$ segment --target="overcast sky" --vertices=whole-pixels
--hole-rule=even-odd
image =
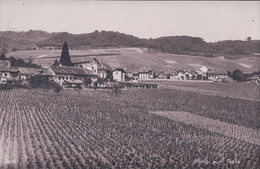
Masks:
[[[126,2],[118,1],[108,1],[58,0],[49,0],[42,2],[38,0],[0,0],[0,31],[11,30],[15,31],[44,30],[50,32],[56,32],[85,33],[89,33],[97,30],[116,31],[133,35],[142,38],[155,38],[163,36],[188,35],[189,36],[201,37],[208,42],[212,42],[220,40],[243,40],[250,35],[254,39],[260,39],[260,2],[204,2],[200,1],[196,2],[171,2],[167,1],[163,2],[145,1],[147,2],[130,1]]]

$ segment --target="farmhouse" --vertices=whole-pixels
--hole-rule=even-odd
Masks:
[[[94,75],[92,71],[86,69],[73,67],[65,66],[50,66],[48,69],[48,73],[51,75],[50,80],[55,82],[61,85],[62,86],[66,86],[69,84],[80,84],[84,83],[86,79],[91,79],[91,83],[92,87],[94,83],[97,79],[97,75],[95,73]],[[75,81],[76,80],[78,81]]]
[[[113,80],[120,82],[124,82],[125,80],[125,73],[124,69],[120,68],[117,68],[113,70],[112,71]]]
[[[139,72],[138,75],[139,73],[139,79],[141,80],[152,79],[153,77],[153,73],[152,69],[147,70],[145,67],[142,67]]]
[[[208,79],[211,80],[215,80],[213,81],[220,79],[226,79],[228,78],[227,73],[225,70],[219,69],[215,69],[213,70],[208,70],[207,75]]]
[[[196,69],[198,70],[196,70],[197,74],[202,78],[200,79],[206,79],[207,77],[208,68],[204,66],[202,66]]]
[[[20,69],[19,67],[20,76],[20,80],[25,81],[29,80],[30,78],[31,77],[42,73],[43,71],[42,69],[30,68],[25,68],[21,67]]]
[[[19,72],[18,68],[12,67],[11,68],[11,64],[10,61],[6,60],[0,60],[0,82],[1,84],[6,83],[12,83],[18,80],[19,80]]]
[[[183,80],[192,79],[196,79],[198,75],[197,71],[193,70],[186,70],[182,69],[177,71],[177,75],[175,77],[176,79]]]
[[[87,69],[88,70],[92,71],[93,74],[96,74],[99,78],[106,79],[108,76],[109,70],[105,65],[100,63],[96,58],[92,58],[89,60],[82,61],[78,62],[75,62],[73,63],[74,67]]]

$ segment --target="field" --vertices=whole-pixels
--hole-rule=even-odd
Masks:
[[[109,91],[105,90],[89,91],[63,91],[58,94],[50,91],[38,90],[23,90],[18,89],[9,91],[0,91],[0,168],[183,168],[259,168],[259,137],[260,123],[259,101],[247,100],[195,93],[193,92],[170,89],[131,90],[123,90],[117,98]],[[222,134],[218,126],[230,126],[237,135],[243,135],[245,131],[252,131],[253,142],[246,140],[242,140],[232,135]],[[150,112],[169,112],[167,111],[188,112],[188,120],[178,114],[177,120]],[[194,122],[200,118],[205,121],[213,119],[215,126],[215,132],[199,126]],[[194,119],[193,123],[188,123],[189,119]]]
[[[86,55],[92,55],[110,53],[119,53],[119,55],[109,55],[95,56],[103,62],[108,64],[112,67],[126,67],[131,70],[139,70],[143,66],[152,68],[153,70],[161,72],[164,66],[168,64],[173,66],[174,69],[190,69],[196,66],[205,66],[212,69],[223,69],[228,71],[232,71],[236,69],[239,69],[246,73],[251,73],[255,71],[260,71],[260,57],[255,56],[249,57],[244,57],[236,59],[229,60],[222,56],[216,58],[212,58],[197,56],[184,55],[161,53],[150,53],[144,48],[110,48],[106,49],[100,49],[78,50],[70,50],[70,55],[80,55],[84,57],[78,57],[76,58],[72,56],[72,61],[82,61],[89,58],[89,56],[83,56]],[[31,55],[33,59],[34,58],[33,62],[45,66],[54,63],[54,59],[59,59],[60,53],[61,55],[61,50],[35,50],[30,51],[22,51],[12,52],[6,55],[9,57],[14,56],[24,59],[29,59]],[[48,58],[50,57],[57,57],[55,58]]]
[[[260,89],[259,85],[244,83],[235,83],[237,82],[229,83],[218,83],[210,81],[194,80],[165,80],[161,79],[163,80],[144,80],[139,82],[148,83],[152,83],[159,84],[160,88],[171,89],[194,92],[204,94],[218,96],[243,99],[256,100],[260,101]]]

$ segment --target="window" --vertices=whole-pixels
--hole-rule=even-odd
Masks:
[[[3,74],[5,75],[4,76],[8,77],[7,76],[7,72]]]
[[[59,80],[61,80],[61,77],[59,75]]]

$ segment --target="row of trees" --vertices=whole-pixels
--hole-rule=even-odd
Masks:
[[[144,47],[154,49],[160,51],[172,53],[189,54],[195,55],[197,54],[209,57],[212,57],[218,54],[236,55],[240,55],[251,54],[255,52],[260,52],[259,46],[259,42],[250,40],[250,36],[247,41],[239,41],[241,40],[233,41],[221,41],[213,43],[209,43],[205,42],[202,38],[197,37],[183,36],[174,36],[162,37],[154,39],[142,39],[129,35],[121,33],[109,31],[95,31],[95,32],[88,34],[75,35],[67,33],[61,33],[54,36],[48,39],[37,44],[37,45],[42,46],[60,46],[66,39],[72,47],[77,47],[82,46],[95,48],[104,47]]]

